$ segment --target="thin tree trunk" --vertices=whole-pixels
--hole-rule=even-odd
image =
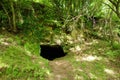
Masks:
[[[12,12],[12,16],[13,28],[13,32],[17,32],[16,23],[15,10],[14,9],[13,2],[10,2]]]

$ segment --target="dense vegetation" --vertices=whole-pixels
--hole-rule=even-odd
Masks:
[[[120,78],[120,0],[1,0],[0,3],[0,80],[18,80],[16,79],[25,80],[119,80]],[[41,57],[39,53],[40,48],[40,44],[49,44],[49,45],[53,44],[62,46],[64,50],[67,54],[65,57],[57,59],[50,61]],[[54,77],[60,74],[60,77]],[[62,64],[60,66],[56,63]],[[60,73],[59,68],[61,71]],[[92,57],[92,62],[91,60]]]

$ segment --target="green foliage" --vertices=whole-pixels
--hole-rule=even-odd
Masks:
[[[11,80],[15,79],[26,80],[45,80],[45,79],[49,73],[49,66],[48,61],[40,57],[40,43],[44,43],[45,42],[50,43],[59,41],[59,39],[61,40],[64,48],[68,53],[67,57],[61,58],[64,60],[62,61],[67,60],[72,63],[72,67],[74,68],[75,79],[78,80],[84,79],[87,80],[91,79],[92,80],[97,80],[97,78],[103,80],[107,80],[106,75],[107,75],[104,70],[105,67],[106,69],[107,64],[104,64],[106,59],[107,59],[106,63],[108,63],[109,59],[112,60],[110,59],[116,60],[116,64],[117,62],[117,58],[119,61],[120,53],[120,46],[119,42],[120,32],[120,24],[119,19],[114,12],[104,5],[105,0],[49,0],[1,0],[0,5],[0,28],[6,27],[5,28],[5,30],[1,29],[0,33],[4,32],[6,30],[13,29],[13,22],[15,22],[16,26],[15,26],[18,31],[17,34],[11,34],[14,36],[8,35],[11,33],[4,33],[8,36],[0,35],[0,79]],[[94,62],[90,62],[82,60],[82,58],[84,58],[88,55],[95,55],[103,57],[100,59],[92,61]],[[80,48],[74,47],[76,45],[80,45]],[[113,42],[112,45],[108,42]],[[69,33],[66,32],[68,29]],[[75,54],[81,54],[79,55],[75,56],[77,55]],[[115,7],[114,5],[111,7]],[[57,36],[60,35],[61,37]],[[15,17],[15,19],[12,18]],[[55,41],[52,40],[57,40]],[[86,43],[84,44],[81,43]]]
[[[120,46],[119,42],[114,42],[112,46],[113,49],[115,50],[119,50],[120,48]]]
[[[120,38],[120,24],[117,24],[116,28],[114,28],[116,29],[112,31],[115,32]]]
[[[25,50],[29,51],[34,54],[36,55],[40,55],[38,54],[39,52],[39,44],[33,43],[35,44],[29,43],[27,41],[27,44],[26,42],[24,46]],[[33,47],[34,47],[34,48],[33,49]]]
[[[111,50],[109,51],[105,54],[109,57],[114,58],[119,58],[120,56],[119,52],[120,54],[120,50],[113,51]]]
[[[0,27],[7,27],[6,23],[7,25],[7,19],[8,19],[3,10],[0,10]]]
[[[118,42],[114,42],[112,46],[111,50],[107,50],[105,55],[113,59],[116,59],[120,57],[120,44]]]

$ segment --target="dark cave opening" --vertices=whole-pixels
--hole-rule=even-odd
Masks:
[[[46,59],[51,60],[53,60],[57,58],[64,57],[67,53],[64,52],[63,48],[59,45],[40,45],[40,56],[41,56]]]

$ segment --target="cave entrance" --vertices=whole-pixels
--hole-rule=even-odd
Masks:
[[[53,60],[57,58],[63,57],[67,54],[66,53],[65,54],[63,48],[59,45],[40,45],[40,56],[41,56],[46,59],[51,60]]]

